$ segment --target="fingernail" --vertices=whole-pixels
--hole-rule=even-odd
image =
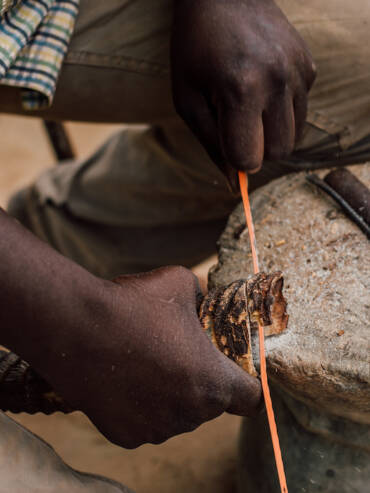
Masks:
[[[224,168],[225,173],[228,183],[230,191],[235,195],[239,195],[240,193],[239,183],[237,170],[236,170],[229,165],[227,163]]]

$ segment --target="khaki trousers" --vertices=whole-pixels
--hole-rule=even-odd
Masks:
[[[0,411],[0,474],[1,478],[0,493],[133,493],[131,490],[114,481],[97,475],[82,473],[73,469],[63,462],[53,449],[45,442]]]
[[[212,253],[229,214],[239,199],[231,194],[223,176],[210,161],[198,142],[176,115],[172,104],[169,73],[169,42],[171,26],[171,0],[82,0],[75,32],[60,78],[53,107],[45,113],[34,113],[50,118],[146,124],[140,127],[129,127],[113,137],[89,159],[54,168],[42,175],[31,188],[11,202],[9,210],[38,235],[64,254],[98,275],[109,278],[119,274],[145,270],[165,264],[194,265]],[[348,158],[354,162],[369,151],[370,145],[366,139],[370,134],[370,29],[370,1],[358,0],[355,6],[343,0],[319,1],[279,0],[281,7],[308,43],[318,66],[318,77],[311,95],[305,135],[295,155],[287,161],[264,164],[263,171],[251,178],[251,187],[255,188],[278,176],[298,169],[304,163]],[[2,87],[9,98],[0,97],[0,107],[7,111],[20,111],[17,101],[9,95],[8,88]]]

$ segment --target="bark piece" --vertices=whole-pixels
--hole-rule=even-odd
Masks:
[[[288,317],[286,310],[286,301],[282,295],[283,279],[281,272],[271,274],[261,273],[247,280],[237,280],[225,288],[214,289],[206,295],[200,307],[199,316],[202,326],[211,338],[213,343],[228,357],[234,361],[246,371],[252,375],[257,375],[253,360],[252,349],[252,331],[258,330],[258,320],[265,328],[265,335],[279,334],[287,327]]]

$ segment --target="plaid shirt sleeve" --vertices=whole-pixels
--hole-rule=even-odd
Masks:
[[[22,0],[0,0],[0,16],[1,16],[10,9],[19,3]]]
[[[22,104],[25,109],[39,109],[51,105],[53,98],[60,69],[70,41],[78,12],[79,0],[0,0],[0,84],[18,87],[22,89]]]

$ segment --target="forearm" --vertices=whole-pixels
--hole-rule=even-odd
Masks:
[[[0,211],[0,341],[28,361],[33,367],[72,408],[82,410],[108,439],[119,445],[131,448],[146,443],[160,443],[174,435],[189,431],[226,411],[246,415],[254,412],[259,405],[261,393],[260,384],[214,347],[200,325],[196,307],[198,285],[194,275],[183,267],[167,267],[143,274],[119,277],[114,283],[100,280],[58,254]]]
[[[43,372],[47,372],[49,364],[57,364],[56,359],[65,357],[67,351],[76,350],[76,346],[83,343],[78,334],[90,320],[102,318],[102,304],[100,300],[100,292],[104,283],[74,263],[65,258],[29,232],[0,209],[0,343],[17,353]]]

